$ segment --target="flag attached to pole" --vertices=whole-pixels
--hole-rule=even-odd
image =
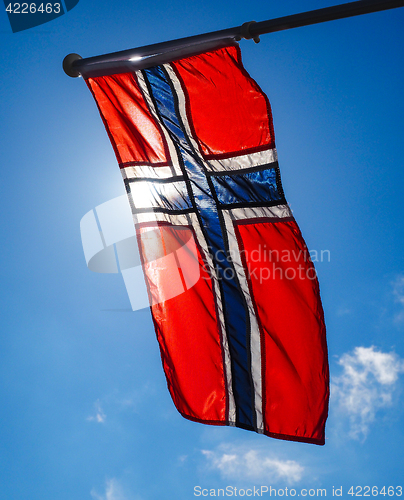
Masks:
[[[96,101],[119,163],[132,209],[152,313],[168,387],[176,408],[186,418],[207,424],[236,426],[277,438],[324,445],[324,429],[328,411],[329,377],[324,319],[316,274],[303,238],[284,196],[279,171],[270,106],[267,97],[243,67],[238,45],[223,48],[136,72],[88,78],[87,83]]]

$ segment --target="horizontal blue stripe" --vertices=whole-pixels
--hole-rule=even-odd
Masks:
[[[232,204],[254,202],[273,202],[280,201],[284,198],[278,191],[276,171],[275,168],[268,168],[268,169],[250,172],[244,174],[226,175],[214,176],[211,178],[220,204]]]
[[[184,181],[167,183],[158,183],[151,181],[141,181],[134,183],[133,182],[130,188],[133,196],[134,202],[136,208],[159,208],[167,210],[183,210],[193,208]]]

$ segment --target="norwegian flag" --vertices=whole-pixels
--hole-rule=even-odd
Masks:
[[[317,279],[306,245],[285,198],[280,179],[270,106],[267,97],[243,67],[238,45],[224,48],[136,72],[87,79],[87,83],[97,103],[120,166],[132,209],[157,338],[169,390],[176,407],[185,418],[207,424],[236,426],[277,438],[324,445],[324,429],[328,411],[329,379],[325,326]],[[187,274],[187,269],[194,269],[197,261],[197,280]],[[180,263],[177,250],[184,249]]]

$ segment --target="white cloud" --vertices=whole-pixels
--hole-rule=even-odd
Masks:
[[[104,423],[106,418],[106,414],[104,412],[102,408],[99,400],[98,400],[94,403],[95,413],[95,414],[88,417],[87,418],[88,421],[94,421],[100,423]]]
[[[339,307],[336,313],[339,317],[350,315],[352,312],[353,311],[349,308],[345,307]]]
[[[390,406],[393,401],[393,394],[396,388],[399,374],[404,372],[404,361],[400,359],[398,355],[393,352],[387,353],[377,351],[375,347],[356,347],[352,353],[345,353],[337,362],[344,368],[341,376],[333,378],[331,386],[332,404],[338,403],[337,408],[346,414],[350,421],[350,435],[356,439],[365,439],[369,431],[370,424],[375,420],[376,412],[381,409]]]
[[[106,481],[105,489],[105,493],[101,494],[101,495],[96,492],[94,488],[91,491],[91,497],[95,500],[129,500],[124,494],[121,486],[119,482],[115,477]]]
[[[300,481],[305,468],[293,460],[282,460],[270,454],[243,446],[236,447],[236,446],[221,445],[215,451],[207,450],[202,450],[210,468],[218,470],[223,477],[240,480],[255,480],[264,479],[267,481],[275,482],[279,480],[285,480],[289,483],[294,483]]]
[[[398,275],[395,280],[392,284],[395,302],[401,306],[401,310],[396,313],[394,319],[396,323],[404,323],[404,275]]]

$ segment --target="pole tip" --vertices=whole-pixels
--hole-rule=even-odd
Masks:
[[[64,58],[63,63],[63,69],[66,74],[71,77],[79,77],[81,73],[77,70],[73,68],[73,63],[83,58],[79,55],[74,53],[71,53]]]

